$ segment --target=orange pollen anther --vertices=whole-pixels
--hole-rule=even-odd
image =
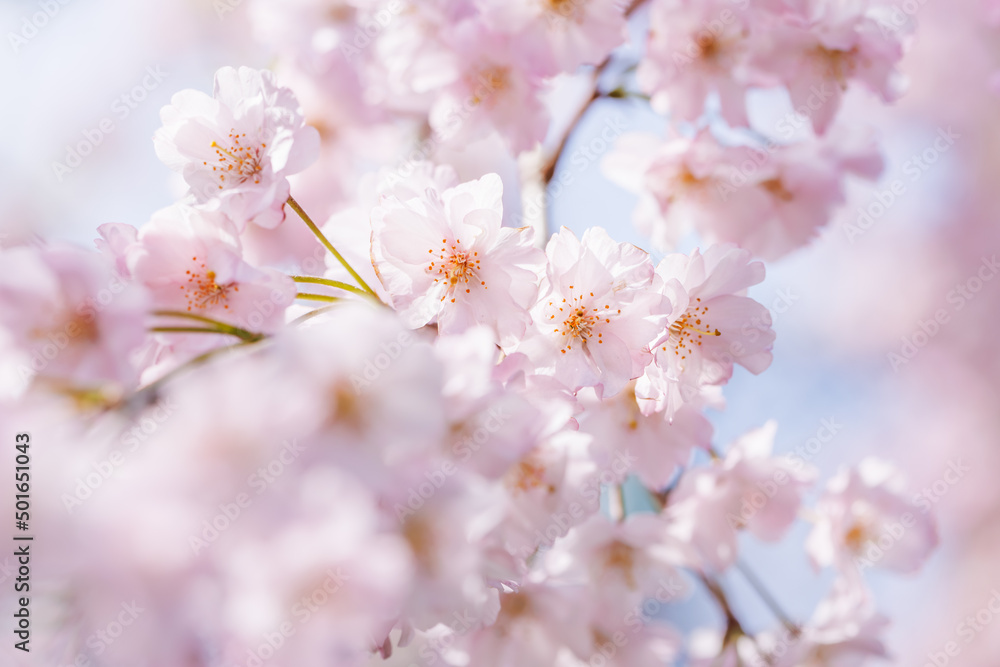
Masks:
[[[187,310],[199,309],[203,310],[221,304],[228,310],[229,305],[225,303],[228,299],[231,292],[239,292],[239,285],[234,282],[223,284],[216,283],[217,274],[213,271],[205,269],[205,264],[201,263],[192,271],[187,271],[188,277],[187,283],[181,286],[186,291],[187,303]]]
[[[435,276],[434,283],[444,282],[447,290],[441,300],[445,300],[461,282],[465,286],[465,293],[471,293],[471,286],[477,285],[483,289],[488,288],[485,280],[481,280],[478,276],[481,269],[481,262],[478,252],[460,249],[461,241],[457,239],[454,243],[449,245],[446,239],[442,239],[442,246],[436,254],[436,259],[428,264],[425,270]],[[428,254],[435,255],[435,251],[431,249]]]
[[[211,165],[207,160],[202,163],[206,166],[210,166],[219,178],[219,189],[223,189],[227,183],[237,185],[251,179],[256,185],[261,182],[261,172],[263,168],[263,150],[267,144],[256,146],[246,144],[246,133],[240,134],[234,129],[228,134],[229,146],[225,147],[214,141],[210,144],[217,156]]]
[[[669,346],[673,347],[676,355],[684,359],[697,347],[702,345],[704,337],[718,337],[722,335],[719,329],[712,327],[705,319],[710,307],[697,305],[688,310],[669,326]],[[667,351],[666,344],[662,350]]]

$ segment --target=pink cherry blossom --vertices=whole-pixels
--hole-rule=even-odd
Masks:
[[[746,177],[738,166],[746,161],[753,165],[757,164],[746,147],[721,145],[706,128],[692,138],[677,136],[664,141],[645,133],[628,133],[619,139],[613,152],[604,159],[602,166],[610,179],[641,197],[633,218],[639,231],[651,239],[654,247],[665,250],[674,250],[689,228],[693,228],[711,238],[711,232],[721,217],[726,217],[730,226],[740,229],[753,229],[761,219],[760,201],[751,188],[735,189],[734,184],[745,182]]]
[[[816,132],[822,134],[828,129],[840,106],[841,98],[852,81],[858,81],[886,102],[891,102],[898,98],[903,88],[902,76],[896,68],[904,53],[904,31],[885,29],[885,18],[879,2],[864,0],[840,3],[811,0],[803,3],[802,15],[780,22],[768,31],[765,44],[756,52],[752,65],[775,76],[788,88],[793,106],[801,113],[809,117]]]
[[[805,319],[839,339],[871,338],[865,359],[811,345],[813,370],[867,363],[886,352],[898,377],[867,383],[911,410],[878,410],[877,433],[858,420],[857,444],[955,442],[985,472],[992,461],[990,338],[996,319],[986,284],[1000,265],[988,258],[991,200],[980,192],[996,170],[992,153],[965,145],[946,156],[963,169],[930,168],[959,136],[991,136],[984,82],[996,65],[976,31],[954,29],[945,42],[967,75],[945,85],[922,43],[907,71],[920,80],[902,115],[875,108],[864,87],[887,103],[900,94],[900,64],[915,24],[909,7],[885,0],[253,0],[241,19],[233,2],[216,2],[210,35],[275,70],[219,69],[212,95],[182,90],[162,112],[154,150],[172,170],[182,198],[141,225],[101,223],[95,252],[30,240],[27,231],[60,204],[0,166],[16,198],[0,253],[0,431],[18,467],[18,494],[0,494],[0,511],[20,514],[30,485],[30,529],[44,548],[32,554],[33,649],[44,664],[170,667],[363,667],[370,664],[469,667],[853,666],[889,656],[885,625],[863,575],[870,566],[910,575],[926,564],[939,538],[930,505],[952,515],[967,544],[988,544],[995,493],[986,472],[958,488],[949,474],[912,496],[893,466],[873,457],[839,473],[803,508],[818,473],[768,422],[719,448],[712,433],[738,427],[773,388],[745,404],[744,384],[772,363],[772,313],[758,300],[765,266],[815,242],[805,276],[799,254],[778,269],[784,278],[815,278],[826,265],[863,261],[880,248],[919,258],[917,271],[882,257],[882,272],[863,271],[864,301],[848,279],[787,323],[792,334]],[[869,121],[886,137],[888,165],[932,124],[947,127],[948,141],[919,145],[874,199],[910,221],[904,245],[888,222],[844,255],[822,230],[854,194],[853,177],[876,180],[884,166]],[[774,543],[788,536],[791,548],[837,579],[815,610],[754,578],[746,540]],[[75,215],[101,219],[98,181],[79,175]],[[611,238],[630,215],[657,255]],[[594,187],[603,174],[639,199],[633,212]],[[929,401],[912,404],[913,379],[945,368]],[[891,426],[920,412],[944,414],[903,438]],[[918,9],[956,29],[967,4]],[[885,307],[887,265],[912,294]],[[626,108],[629,122],[665,132],[620,136],[621,121],[600,122]],[[961,203],[947,231],[928,193]],[[95,140],[90,119],[81,135],[112,159],[117,141]],[[942,474],[940,457],[919,451],[923,477]],[[761,632],[761,600],[783,627]],[[975,566],[964,588],[980,591],[985,565]],[[200,33],[196,11],[172,37]],[[964,105],[951,99],[961,82],[977,95]],[[816,405],[782,407],[792,423]],[[788,386],[794,355],[771,380]],[[75,138],[65,163],[89,154]],[[4,587],[0,607],[25,606]],[[287,204],[305,224],[282,224]],[[823,464],[846,454],[829,447]]]
[[[795,638],[786,636],[772,663],[780,667],[850,667],[864,663],[870,658],[886,659],[890,657],[882,638],[890,622],[885,616],[877,612],[871,594],[848,580],[839,579],[834,584],[828,596],[820,602],[810,620],[804,627],[800,636]]]
[[[423,473],[434,460],[450,450],[446,409],[442,394],[443,370],[426,335],[406,329],[390,310],[361,303],[345,303],[322,317],[311,320],[304,326],[285,331],[275,342],[285,366],[295,370],[295,377],[319,423],[311,437],[318,447],[337,455],[335,461],[350,461],[352,472],[380,495],[393,499],[387,505],[397,515],[397,501],[405,508],[411,477],[424,481]]]
[[[889,463],[875,458],[865,458],[856,468],[843,470],[828,482],[825,493],[816,506],[818,519],[806,546],[815,567],[832,565],[849,575],[874,566],[903,573],[913,573],[920,569],[938,543],[938,534],[934,520],[925,510],[914,505],[906,491],[901,474]]]
[[[732,125],[748,125],[744,98],[748,87],[755,82],[748,65],[752,44],[750,40],[752,17],[735,3],[724,0],[667,0],[654,3],[650,14],[650,36],[647,46],[647,52],[638,69],[638,81],[643,91],[650,95],[653,107],[662,113],[668,113],[680,120],[693,121],[702,115],[707,97],[714,92],[719,95],[723,117]]]
[[[572,528],[600,510],[600,486],[602,477],[611,477],[597,469],[587,452],[590,441],[589,437],[571,430],[563,430],[545,439],[509,468],[501,480],[507,491],[507,515],[497,531],[497,538],[522,566],[532,557],[539,548],[551,546]],[[622,463],[631,464],[633,460],[625,459]]]
[[[289,195],[288,176],[302,171],[315,159],[319,141],[317,130],[305,125],[297,101],[289,89],[279,87],[271,73],[247,68],[227,68],[217,71],[213,96],[194,90],[179,91],[161,114],[163,126],[154,137],[157,155],[170,168],[182,174],[196,202],[210,205],[232,218],[241,231],[248,222],[267,228],[278,226],[284,218],[283,206]]]
[[[487,19],[494,21],[502,30],[520,35],[524,48],[532,55],[532,59],[549,64],[546,73],[572,72],[583,64],[595,65],[601,62],[611,50],[624,42],[626,37],[626,23],[621,3],[611,0],[518,0],[509,3],[499,0],[479,0]]]
[[[612,396],[622,390],[630,380],[639,376],[651,357],[649,344],[659,332],[670,305],[652,288],[654,270],[648,254],[629,244],[614,242],[603,229],[595,227],[588,230],[580,240],[566,227],[551,238],[546,249],[548,260],[547,275],[537,304],[532,311],[534,326],[517,349],[527,355],[537,367],[556,376],[572,391],[586,386],[596,387],[599,395]]]
[[[690,406],[684,406],[668,421],[659,414],[644,415],[636,398],[634,383],[630,383],[628,387],[616,396],[600,401],[581,390],[581,402],[588,408],[580,430],[593,436],[592,455],[601,468],[607,468],[618,457],[627,455],[637,460],[630,472],[637,476],[647,488],[657,490],[666,488],[675,475],[678,468],[687,464],[694,448],[709,449],[711,442],[712,426],[700,411]]]
[[[500,609],[494,624],[469,636],[462,644],[470,663],[487,667],[546,667],[556,664],[557,658],[566,648],[585,660],[591,656],[592,641],[585,620],[589,605],[586,588],[581,586],[548,585],[543,578],[536,581],[527,582],[514,591],[502,593],[500,597]]]
[[[234,226],[223,216],[183,205],[176,205],[161,211],[140,231],[136,243],[127,248],[128,265],[135,280],[148,286],[157,309],[177,311],[211,318],[259,332],[272,332],[284,322],[284,310],[293,302],[296,290],[290,278],[273,269],[258,269],[244,261]]]
[[[664,334],[653,343],[655,359],[636,384],[636,394],[643,414],[663,411],[668,419],[686,403],[698,404],[707,398],[706,392],[729,381],[736,362],[755,374],[763,372],[771,363],[771,346],[775,338],[769,312],[764,306],[745,295],[747,288],[763,280],[764,264],[751,261],[749,253],[733,246],[717,245],[707,249],[704,254],[696,250],[691,255],[675,254],[667,256],[657,268],[656,272],[673,307]]]
[[[689,546],[671,535],[662,517],[650,514],[634,514],[617,523],[602,515],[594,516],[575,528],[551,550],[545,553],[545,568],[550,576],[564,582],[600,582],[600,590],[595,594],[605,604],[618,604],[612,601],[623,596],[631,603],[653,595],[670,579],[682,580],[677,568],[696,562]],[[681,599],[683,591],[670,587],[670,598]]]
[[[874,180],[881,174],[883,162],[874,140],[867,133],[850,131],[843,127],[835,127],[823,138],[784,146],[778,145],[750,149],[752,159],[762,165],[720,189],[725,195],[724,201],[730,199],[742,206],[755,206],[756,219],[750,224],[739,216],[713,215],[711,227],[704,229],[708,237],[738,244],[765,260],[775,260],[806,244],[815,238],[821,228],[831,220],[835,207],[845,202],[845,181],[848,173]],[[748,188],[754,192],[741,196],[739,191]]]
[[[533,245],[533,232],[530,228],[511,229],[502,227],[502,183],[498,175],[489,175],[438,193],[428,189],[420,199],[401,200],[397,197],[385,197],[372,214],[372,222],[376,268],[393,305],[410,325],[416,327],[435,321],[441,333],[461,332],[477,324],[485,324],[494,329],[501,340],[509,343],[523,334],[530,319],[528,313],[537,293],[538,269],[544,260],[542,254]]]
[[[831,218],[835,207],[845,201],[845,181],[849,173],[873,180],[882,172],[882,160],[869,134],[838,127],[826,137],[787,145],[770,142],[763,145],[723,145],[706,129],[691,139],[680,137],[660,142],[647,135],[629,134],[620,139],[614,152],[603,161],[608,177],[641,197],[633,217],[638,229],[650,238],[657,248],[672,249],[691,228],[710,242],[735,243],[766,260],[775,260],[808,243]]]
[[[777,424],[770,422],[763,427],[747,433],[735,442],[721,461],[716,461],[708,468],[695,468],[685,474],[676,490],[671,493],[667,513],[673,522],[673,531],[679,538],[690,541],[703,559],[717,569],[724,569],[736,561],[738,548],[737,530],[747,529],[761,540],[775,541],[781,538],[795,520],[804,492],[816,478],[815,470],[803,462],[775,458],[771,455]]]
[[[461,143],[483,138],[495,129],[515,154],[531,149],[545,137],[549,122],[548,112],[539,98],[543,88],[544,63],[533,61],[513,36],[494,32],[477,20],[468,20],[454,27],[447,37],[447,43],[453,54],[458,72],[456,78],[441,91],[430,112],[430,123],[437,135],[450,142]]]
[[[136,383],[138,368],[131,357],[146,339],[148,295],[115,271],[112,263],[98,253],[67,246],[56,246],[39,249],[19,245],[0,252],[0,326],[10,337],[19,358],[16,364],[20,381],[25,382],[36,376],[83,389],[108,382],[129,387]]]

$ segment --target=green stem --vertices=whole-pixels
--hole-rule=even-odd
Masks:
[[[377,295],[372,289],[336,249],[302,208],[294,199],[293,197],[289,196],[287,203],[298,215],[320,241],[335,257],[348,272],[357,282],[365,292],[377,299]]]
[[[321,302],[336,303],[341,301],[342,299],[335,297],[325,295],[309,293],[298,293],[296,297],[298,299]]]
[[[225,333],[249,342],[256,342],[266,337],[262,334],[253,332],[226,323],[218,320],[195,314],[182,311],[159,310],[153,312],[153,316],[164,317],[172,317],[192,320],[209,325],[214,330],[220,333]]]
[[[308,276],[291,276],[293,281],[300,283],[320,284],[348,291],[368,298],[369,293],[350,284],[335,280]]]
[[[195,327],[153,327],[149,330],[156,333],[208,333],[222,335],[235,335],[217,328],[199,327]]]
[[[334,304],[329,306],[319,307],[297,318],[289,323],[289,326],[295,326],[303,323],[311,319],[329,311],[336,307]]]
[[[216,348],[207,351],[189,360],[183,364],[169,371],[156,380],[138,390],[129,398],[121,403],[121,407],[129,412],[135,413],[156,400],[159,391],[166,383],[185,372],[203,364],[213,358],[225,353],[231,352],[241,347],[254,343],[249,341],[242,341],[235,344]]]

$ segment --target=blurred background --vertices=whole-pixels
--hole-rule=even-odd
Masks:
[[[825,478],[871,454],[891,459],[906,473],[912,491],[930,501],[939,521],[942,545],[918,578],[869,573],[881,610],[894,621],[888,640],[898,665],[923,665],[955,635],[959,624],[985,607],[1000,588],[1000,362],[996,344],[1000,321],[1000,224],[1000,103],[993,75],[1000,67],[1000,34],[982,0],[908,0],[919,27],[903,65],[910,87],[899,103],[887,107],[852,89],[846,98],[842,121],[874,127],[887,164],[880,182],[850,182],[849,200],[817,241],[768,267],[768,278],[750,294],[770,308],[778,336],[773,367],[757,379],[739,369],[727,391],[728,409],[712,415],[720,445],[773,417],[779,423],[777,454],[802,447],[831,422],[840,426],[811,459]],[[0,242],[37,235],[90,245],[98,225],[112,221],[140,225],[183,192],[180,181],[155,156],[151,137],[160,124],[159,111],[176,91],[190,87],[210,92],[214,70],[225,65],[269,66],[274,58],[249,14],[253,0],[54,0],[46,1],[5,0],[0,6],[4,40],[0,70],[7,91],[0,109]],[[609,182],[594,162],[551,201],[551,223],[578,231],[601,224],[618,239],[649,246],[630,224],[635,198]],[[831,582],[813,572],[800,545],[810,527],[802,521],[779,546],[746,542],[746,560],[795,620],[805,620]],[[587,114],[566,147],[570,153],[599,135],[611,117],[628,129],[664,133],[664,120],[633,100],[602,100]],[[472,147],[440,158],[454,161],[463,176],[496,169],[515,194],[517,167],[509,158]],[[962,645],[954,664],[989,667],[1000,665],[1000,617]],[[725,581],[749,630],[773,628],[776,619],[736,574]],[[579,80],[558,80],[550,99],[559,127],[579,103]],[[787,99],[765,93],[751,99],[751,118],[765,128],[790,109]],[[353,186],[337,173],[322,173],[325,162],[304,175],[312,186],[348,194]],[[907,188],[858,232],[858,218],[899,178]],[[701,624],[711,611],[695,601],[671,617],[685,628]],[[330,197],[328,214],[354,204],[347,194]],[[933,147],[941,132],[955,139],[944,152]]]

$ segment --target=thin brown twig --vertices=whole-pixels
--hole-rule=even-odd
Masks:
[[[554,176],[560,160],[571,137],[587,112],[595,101],[605,96],[600,90],[599,84],[601,77],[613,60],[610,54],[605,60],[595,67],[592,73],[592,93],[578,111],[568,126],[555,149],[543,165],[542,172],[543,184],[548,185]],[[625,11],[625,17],[629,18],[648,0],[634,0]]]

